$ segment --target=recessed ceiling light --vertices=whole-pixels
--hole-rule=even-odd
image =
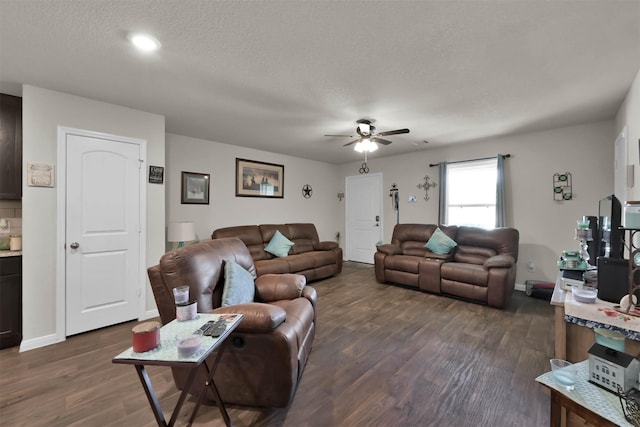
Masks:
[[[140,50],[147,52],[151,52],[159,49],[161,45],[159,41],[153,37],[146,34],[138,33],[131,33],[128,38],[130,42]]]

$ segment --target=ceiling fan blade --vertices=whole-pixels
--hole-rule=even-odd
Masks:
[[[357,139],[348,143],[343,145],[344,146],[348,146],[358,142],[362,140],[361,139],[360,137],[359,139]]]
[[[401,129],[389,131],[381,132],[376,135],[383,136],[393,135],[409,133],[410,131],[409,129],[405,128],[406,129]]]
[[[392,141],[376,137],[371,138],[372,141],[385,145],[388,145],[392,143]]]
[[[331,134],[326,134],[323,136],[328,137],[347,137],[351,138],[354,136],[352,135],[347,135]]]

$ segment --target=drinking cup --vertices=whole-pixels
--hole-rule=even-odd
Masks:
[[[173,292],[176,305],[177,304],[184,303],[189,301],[189,287],[185,285],[186,286],[181,286],[174,288],[173,287]]]
[[[564,386],[568,390],[574,390],[577,377],[577,369],[576,365],[564,360],[560,359],[551,359],[550,361],[552,370],[552,374],[557,384]]]

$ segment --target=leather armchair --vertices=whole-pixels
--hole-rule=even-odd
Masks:
[[[148,269],[148,273],[162,322],[166,324],[175,318],[175,307],[172,290],[176,286],[188,285],[190,289],[190,300],[197,300],[198,312],[229,313],[242,313],[244,317],[240,325],[230,336],[214,377],[224,402],[241,405],[269,407],[287,407],[291,401],[310,353],[315,332],[317,295],[314,288],[307,286],[305,276],[295,274],[266,274],[255,279],[256,293],[254,302],[224,307],[220,307],[224,282],[224,260],[232,259],[256,277],[253,260],[245,244],[237,238],[222,238],[187,246],[167,253],[160,260],[159,264]],[[172,367],[175,384],[181,390],[186,381],[188,370]],[[201,380],[196,380],[190,392],[197,395],[201,390],[207,372],[203,365],[198,375]],[[207,398],[213,400],[213,395],[208,393]],[[209,358],[213,364],[215,353]]]

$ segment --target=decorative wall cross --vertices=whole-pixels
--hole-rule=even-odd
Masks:
[[[431,178],[427,175],[425,175],[424,178],[424,183],[418,184],[416,188],[425,190],[425,201],[427,201],[430,199],[428,195],[429,188],[430,189],[437,187],[437,183],[433,182],[429,182]]]

